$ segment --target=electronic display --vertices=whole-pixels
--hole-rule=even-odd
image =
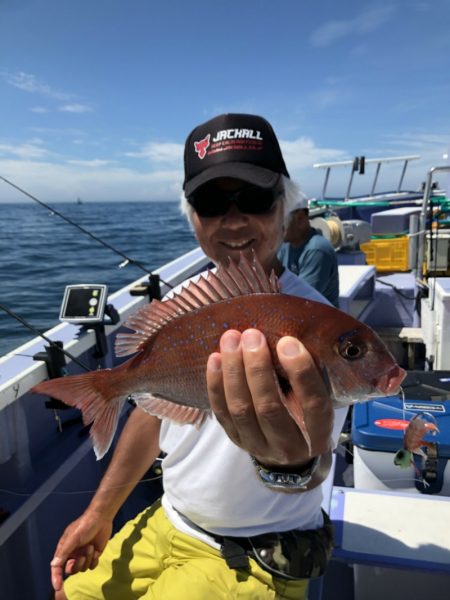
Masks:
[[[98,323],[103,322],[104,315],[107,296],[107,286],[99,284],[80,284],[66,286],[60,313],[60,320],[75,323]]]

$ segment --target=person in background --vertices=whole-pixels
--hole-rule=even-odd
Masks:
[[[279,251],[279,258],[283,265],[316,289],[336,307],[339,308],[339,279],[337,258],[336,253],[331,243],[318,231],[311,226],[309,218],[308,199],[299,191],[298,198],[292,209],[285,237],[285,242]]]
[[[326,567],[332,548],[331,522],[321,509],[322,483],[329,473],[332,453],[345,418],[346,409],[333,410],[326,384],[305,347],[296,338],[283,337],[277,345],[277,356],[296,395],[301,399],[311,442],[311,454],[301,432],[282,403],[266,339],[260,331],[251,328],[244,331],[229,330],[223,333],[218,351],[211,354],[205,367],[209,399],[214,415],[199,426],[175,424],[148,414],[136,406],[121,434],[108,469],[86,511],[67,527],[57,546],[51,569],[56,599],[169,600],[215,600],[233,598],[244,600],[304,599],[310,577],[320,575]],[[318,292],[282,266],[276,256],[285,234],[285,222],[297,197],[271,125],[260,116],[226,113],[196,127],[187,138],[185,149],[185,179],[182,206],[206,255],[218,266],[255,254],[268,275],[273,269],[279,278],[282,292],[326,302]],[[113,520],[119,508],[161,452],[166,453],[162,463],[164,492],[162,499],[129,522],[110,540]],[[70,575],[63,584],[63,572]]]

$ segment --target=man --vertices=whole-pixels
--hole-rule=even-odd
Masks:
[[[339,308],[339,279],[336,253],[331,243],[316,230],[310,224],[307,198],[299,192],[299,196],[293,207],[285,237],[285,242],[279,252],[279,258],[283,265],[299,276],[317,290],[335,306]]]
[[[320,508],[322,483],[330,470],[332,445],[336,443],[346,411],[336,411],[336,417],[325,385],[310,356],[300,341],[290,337],[281,338],[277,347],[278,358],[286,372],[292,389],[301,401],[311,441],[311,454],[302,434],[282,404],[266,339],[256,328],[243,331],[227,330],[222,336],[219,350],[210,356],[206,368],[208,395],[214,415],[199,427],[173,424],[134,409],[121,435],[108,470],[86,511],[66,529],[57,547],[52,564],[52,580],[57,600],[82,598],[186,600],[304,598],[309,576],[324,569],[330,549],[330,529]],[[267,273],[274,269],[280,279],[283,292],[321,300],[321,295],[281,266],[276,255],[283,238],[285,218],[290,212],[292,185],[275,135],[268,121],[252,115],[224,114],[196,127],[186,139],[183,211],[188,215],[200,245],[216,265],[255,253]],[[164,493],[160,504],[146,509],[108,542],[116,512],[161,451],[167,454],[163,462]],[[62,590],[62,573],[78,573],[67,579]],[[282,473],[274,485],[270,473]],[[290,546],[281,548],[280,538]]]

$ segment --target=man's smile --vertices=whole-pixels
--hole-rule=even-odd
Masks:
[[[222,245],[232,249],[244,249],[254,242],[254,238],[247,238],[249,239],[237,240],[233,240],[235,241],[229,240],[225,241],[223,240],[220,242]]]

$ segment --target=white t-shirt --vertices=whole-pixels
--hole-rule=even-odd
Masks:
[[[251,536],[273,531],[284,531],[292,529],[311,529],[321,527],[323,522],[320,508],[322,499],[321,485],[308,492],[288,494],[270,489],[261,482],[248,454],[232,442],[214,416],[206,419],[200,428],[190,425],[180,425],[164,420],[161,427],[160,449],[168,455],[162,461],[164,490],[162,504],[169,518],[178,529],[215,546],[211,538],[192,528],[180,517],[179,512],[203,529],[220,535],[239,536]],[[286,269],[280,278],[281,290],[285,293],[327,303],[318,292]],[[336,446],[347,412],[347,408],[335,410],[333,439]]]

